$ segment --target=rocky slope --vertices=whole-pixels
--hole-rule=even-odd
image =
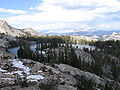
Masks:
[[[13,36],[16,37],[14,36],[27,35],[42,35],[31,28],[19,29],[13,27],[9,25],[6,21],[2,20],[0,20],[0,33],[4,33],[4,34]]]
[[[96,41],[97,39],[98,38],[86,37],[88,36],[76,35],[72,35],[70,36],[72,40],[76,41],[78,43],[82,41],[93,41],[91,40]]]
[[[104,90],[103,87],[105,87],[106,83],[110,82],[111,83],[113,82],[114,84],[114,81],[110,79],[110,78],[97,76],[96,74],[91,73],[84,70],[84,71],[66,64],[57,64],[41,63],[28,59],[14,59],[14,55],[11,54],[4,51],[1,51],[0,56],[0,90],[13,90],[11,89],[18,90],[42,90],[46,87],[47,89],[45,90],[50,90],[48,88],[52,88],[51,90],[77,90],[79,88],[76,86],[82,82],[78,82],[78,77],[83,80],[88,86],[91,82],[92,83],[96,84],[94,86],[95,90]],[[91,55],[87,53],[80,49],[76,48],[75,51],[78,57],[80,53],[81,61],[85,61],[86,63],[90,63],[94,60]],[[105,72],[110,71],[109,69],[105,69],[104,73]],[[22,85],[20,84],[23,83]],[[25,88],[20,88],[23,87]],[[87,89],[90,90],[92,89]],[[27,86],[29,87],[26,87]]]
[[[29,34],[36,35],[38,34],[31,29],[32,28],[24,29],[16,29],[7,24],[7,22],[1,20],[0,23],[0,30],[2,34],[0,34],[0,90],[13,90],[11,89],[18,90],[44,90],[42,89],[46,87],[46,90],[50,90],[52,87],[52,90],[76,90],[79,88],[76,86],[82,82],[78,82],[77,76],[80,79],[84,80],[84,81],[87,85],[92,83],[96,84],[92,86],[94,86],[95,90],[103,90],[103,86],[104,88],[106,84],[106,82],[115,83],[114,80],[109,79],[111,78],[97,76],[96,74],[91,73],[84,70],[84,71],[66,64],[53,64],[53,65],[46,63],[40,63],[32,60],[26,59],[14,59],[14,55],[10,54],[11,53],[6,52],[4,48],[6,47],[7,43],[9,43],[11,41],[16,41],[16,38],[12,37],[13,36],[25,35]],[[96,60],[94,60],[91,55],[78,48],[75,48],[75,52],[78,58],[79,56],[81,57],[81,61],[85,61],[85,63],[91,63]],[[86,40],[90,41],[94,39],[94,40],[100,37],[94,36],[95,37],[77,36],[71,36],[72,39],[77,40]],[[113,38],[118,38],[119,40],[119,34],[113,33],[112,35],[105,38],[105,40],[107,40]],[[107,76],[109,74],[111,75],[110,69],[109,67],[105,69],[103,65],[104,72]],[[113,56],[110,57],[113,58]],[[28,86],[27,88],[25,87]],[[23,87],[25,88],[20,88]]]
[[[105,41],[108,40],[120,40],[120,33],[116,33],[114,32],[110,35],[104,35],[101,39]]]
[[[6,51],[6,49],[9,45],[10,40],[11,41],[15,41],[16,43],[17,39],[9,35],[1,34],[0,32],[0,51],[2,54],[1,50],[4,51]]]
[[[92,78],[92,80],[96,83],[97,87],[102,86],[104,86],[106,81],[102,78],[94,74],[87,72],[81,70],[65,64],[55,64],[55,66],[53,67],[48,64],[44,64],[27,59],[11,59],[7,60],[3,59],[0,59],[1,66],[0,69],[0,87],[2,87],[1,90],[8,90],[7,87],[3,87],[5,86],[14,85],[20,81],[25,79],[29,85],[34,87],[34,89],[28,89],[31,90],[41,90],[42,86],[41,85],[46,83],[46,85],[50,85],[47,83],[53,84],[55,85],[54,89],[57,90],[77,90],[76,83],[77,83],[76,76],[80,76],[84,75],[88,81],[89,80]],[[11,87],[9,87],[9,89],[16,88],[15,86]],[[35,87],[33,83],[37,83],[37,87],[35,84]],[[23,89],[18,89],[20,90],[25,90]],[[35,88],[39,88],[40,89],[35,89]],[[17,82],[14,81],[16,80]],[[21,87],[16,87],[19,88]]]

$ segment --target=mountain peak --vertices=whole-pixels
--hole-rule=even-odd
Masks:
[[[4,20],[0,20],[0,26],[8,26],[8,23]]]
[[[4,22],[2,23],[8,23],[4,20],[0,20],[0,23]]]
[[[19,29],[15,28],[11,26],[4,20],[0,20],[0,33],[2,33],[13,36],[16,37],[14,36],[27,35],[29,34],[33,36],[35,35],[39,36],[40,34],[38,32],[31,28]]]
[[[114,32],[113,31],[112,35],[116,35],[118,33]]]

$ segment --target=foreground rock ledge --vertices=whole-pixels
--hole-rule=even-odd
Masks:
[[[0,79],[0,84],[2,88],[0,90],[11,90],[8,88],[15,88],[15,90],[40,90],[39,85],[44,83],[48,84],[49,83],[53,83],[54,85],[53,81],[56,81],[57,83],[55,87],[53,87],[57,89],[55,90],[77,90],[77,88],[75,86],[76,82],[77,82],[74,76],[79,75],[79,76],[83,75],[89,80],[91,78],[94,80],[97,85],[101,85],[104,86],[105,84],[105,80],[94,74],[87,72],[81,70],[65,64],[56,64],[54,65],[56,66],[52,67],[48,64],[44,64],[27,59],[10,59],[5,61],[1,59],[1,65],[2,67],[5,63],[10,65],[8,70],[3,70],[1,67],[0,74],[1,81]],[[31,75],[31,77],[31,78],[26,78],[27,82],[31,84],[31,83],[35,83],[35,85],[29,85],[33,87],[24,88],[20,89],[22,88],[16,86],[8,87],[7,86],[16,84],[15,83],[16,78],[15,74],[16,72],[23,80],[23,77],[27,77]],[[34,75],[38,76],[39,74],[39,77],[41,76],[41,80],[40,77],[39,79],[33,78]],[[20,64],[14,64],[15,60]]]

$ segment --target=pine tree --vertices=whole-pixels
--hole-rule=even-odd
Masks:
[[[18,58],[23,58],[23,53],[24,55],[23,51],[23,47],[21,45],[17,52]]]
[[[117,80],[120,74],[119,73],[119,67],[115,61],[113,60],[112,59],[111,65],[111,69],[113,77],[115,81]]]

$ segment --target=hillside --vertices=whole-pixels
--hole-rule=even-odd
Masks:
[[[15,36],[26,35],[41,35],[32,29],[33,28],[17,29],[12,27],[5,21],[1,20],[0,27],[0,32],[1,30],[0,37],[0,90],[12,90],[10,89],[19,90],[119,90],[120,88],[120,56],[119,58],[120,49],[119,44],[120,46],[120,41],[104,41],[106,42],[98,41],[98,39],[105,40],[110,40],[114,39],[115,40],[119,39],[119,35],[118,33],[114,33],[111,35],[107,36],[99,37],[95,35],[91,37],[84,36],[80,35],[62,36],[47,36],[43,38],[44,37],[32,37],[28,36],[16,38]],[[79,43],[82,42],[86,43],[86,41],[93,41],[91,40],[97,41],[95,42],[91,43],[95,46],[91,46],[81,48],[81,46],[77,46],[77,44],[74,45],[74,43],[70,43],[71,39],[72,40]],[[10,54],[9,50],[9,46],[13,48],[14,50],[16,49],[12,47],[16,47],[18,48],[16,57],[14,51],[13,50]],[[32,42],[36,42],[36,47],[34,47],[30,48],[30,43]],[[34,48],[36,50],[31,50]]]
[[[0,33],[5,33],[3,34],[14,36],[12,37],[23,35],[33,35],[31,36],[36,35],[38,35],[36,36],[41,35],[40,33],[31,28],[18,29],[11,26],[5,21],[4,20],[0,20]]]

